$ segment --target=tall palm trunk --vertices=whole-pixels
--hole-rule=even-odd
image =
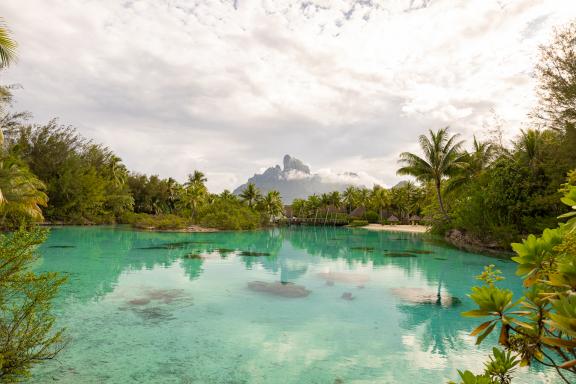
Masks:
[[[442,213],[445,217],[447,216],[446,212],[444,208],[441,192],[441,185],[439,180],[437,180],[435,184],[436,186],[437,195],[440,208],[440,209]]]

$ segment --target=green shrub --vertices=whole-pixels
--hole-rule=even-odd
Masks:
[[[367,225],[370,223],[366,220],[353,220],[347,225],[350,227],[362,227]]]
[[[349,217],[348,214],[344,213],[337,213],[331,216],[330,216],[329,220],[344,221],[349,221]]]
[[[522,277],[525,290],[521,299],[515,300],[512,290],[496,285],[503,277],[502,272],[494,269],[494,265],[487,266],[482,274],[476,277],[484,285],[472,287],[472,292],[469,296],[477,307],[461,314],[464,316],[484,319],[470,335],[477,337],[476,344],[480,344],[494,331],[499,334],[498,342],[506,351],[493,348],[493,357],[486,363],[484,372],[478,375],[468,371],[458,371],[462,383],[491,383],[510,384],[517,365],[527,366],[545,359],[546,366],[554,368],[566,383],[573,382],[576,351],[576,301],[573,290],[576,285],[576,186],[567,183],[562,190],[564,197],[560,200],[571,210],[558,218],[569,220],[553,229],[545,229],[540,236],[530,235],[520,243],[513,243],[512,248],[517,255],[511,259],[518,264],[516,274]]]
[[[29,232],[21,230],[8,235],[0,235],[0,344],[2,348],[0,355],[2,366],[0,370],[0,382],[22,382],[30,376],[30,370],[39,363],[55,358],[67,343],[62,329],[56,328],[56,320],[52,308],[52,304],[66,278],[63,274],[54,272],[33,273],[32,268],[38,261],[37,247],[46,240],[47,231],[35,228]]]
[[[262,218],[260,214],[253,209],[238,202],[225,199],[218,199],[213,203],[204,207],[200,212],[198,216],[198,220],[201,225],[207,227],[228,230],[242,230],[255,229],[260,227],[262,222]]]
[[[134,228],[145,229],[170,230],[183,229],[189,226],[189,221],[177,215],[169,214],[152,215],[144,213],[127,213],[121,216],[122,223],[131,224]]]
[[[364,215],[363,219],[369,222],[370,223],[378,223],[379,219],[379,214],[373,211],[367,211]]]

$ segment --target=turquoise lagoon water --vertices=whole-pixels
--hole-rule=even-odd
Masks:
[[[441,383],[457,377],[456,368],[480,371],[490,346],[476,347],[468,334],[479,321],[461,317],[459,313],[472,307],[466,296],[484,265],[494,263],[508,278],[501,284],[516,289],[519,285],[513,262],[466,253],[445,247],[421,235],[402,234],[338,228],[289,228],[266,231],[195,234],[137,232],[121,227],[66,227],[52,229],[49,240],[41,247],[37,270],[61,271],[69,275],[69,281],[60,294],[56,307],[60,325],[66,327],[70,343],[58,359],[35,368],[31,382],[94,383]],[[552,383],[554,378],[533,368],[519,370],[519,383]]]

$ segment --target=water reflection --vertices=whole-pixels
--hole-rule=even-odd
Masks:
[[[178,363],[177,370],[199,382],[226,382],[233,374],[241,382],[250,382],[256,369],[264,377],[284,366],[288,382],[333,382],[337,378],[347,382],[357,380],[389,382],[413,381],[421,374],[408,368],[417,366],[406,356],[433,357],[435,364],[428,366],[431,382],[445,382],[445,370],[455,371],[447,361],[477,350],[464,336],[475,324],[459,314],[472,306],[466,295],[485,264],[499,261],[448,249],[424,236],[334,228],[283,228],[266,231],[203,233],[196,234],[140,232],[122,228],[101,228],[70,227],[54,229],[41,251],[44,256],[36,268],[67,272],[72,279],[61,294],[59,308],[72,331],[79,335],[75,348],[81,352],[62,357],[76,361],[86,369],[84,359],[98,358],[110,348],[131,348],[142,351],[147,340],[158,340],[158,334],[165,335],[158,352],[147,350],[154,365]],[[503,262],[500,266],[508,277],[502,285],[515,289],[519,280],[513,276],[514,265]],[[457,362],[460,369],[477,367],[481,360],[471,358]],[[140,372],[135,375],[151,382],[160,378]],[[90,349],[93,343],[103,343],[97,357]],[[140,360],[124,362],[124,367],[138,364]],[[215,361],[227,362],[225,366],[210,365]],[[196,365],[192,375],[189,364],[192,360]],[[141,366],[148,367],[151,363],[143,359]],[[122,339],[122,345],[114,344],[117,338]]]
[[[451,284],[462,277],[446,272],[447,260],[450,266],[457,262],[467,275],[468,279],[485,265],[485,260],[468,260],[462,253],[431,244],[429,238],[410,234],[393,234],[334,228],[278,229],[267,231],[207,233],[193,234],[140,232],[119,228],[96,228],[71,227],[54,229],[49,240],[41,249],[44,259],[43,269],[62,271],[70,274],[72,281],[89,270],[90,279],[82,278],[83,292],[91,292],[96,297],[112,291],[119,275],[124,272],[159,267],[167,268],[179,262],[188,277],[192,280],[200,277],[207,261],[220,259],[237,258],[247,270],[258,266],[276,275],[280,283],[295,282],[306,274],[317,258],[344,262],[352,270],[360,265],[377,270],[390,266],[400,267],[407,276],[420,275],[432,286],[444,285],[444,291],[451,292]],[[316,275],[328,283],[350,282],[362,286],[370,279],[366,273],[321,272]],[[410,301],[409,295],[403,295],[405,300]],[[424,297],[428,302],[432,299]]]

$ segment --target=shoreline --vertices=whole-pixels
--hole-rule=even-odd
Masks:
[[[390,225],[374,224],[370,224],[366,226],[360,227],[361,228],[374,231],[386,231],[395,232],[416,233],[425,233],[428,231],[429,227],[421,225]]]
[[[205,227],[197,225],[192,225],[181,228],[168,228],[164,229],[151,226],[138,226],[127,223],[115,223],[97,224],[93,223],[87,224],[67,223],[61,222],[54,223],[48,222],[36,223],[40,227],[64,227],[69,226],[73,227],[77,226],[82,227],[106,227],[127,226],[134,230],[150,232],[154,232],[193,233],[213,233],[222,231],[221,229]]]
[[[219,232],[222,230],[215,228],[211,228],[194,225],[183,228],[167,229],[161,229],[154,227],[143,227],[131,226],[133,229],[146,231],[151,232],[163,232],[186,233],[210,233]]]

